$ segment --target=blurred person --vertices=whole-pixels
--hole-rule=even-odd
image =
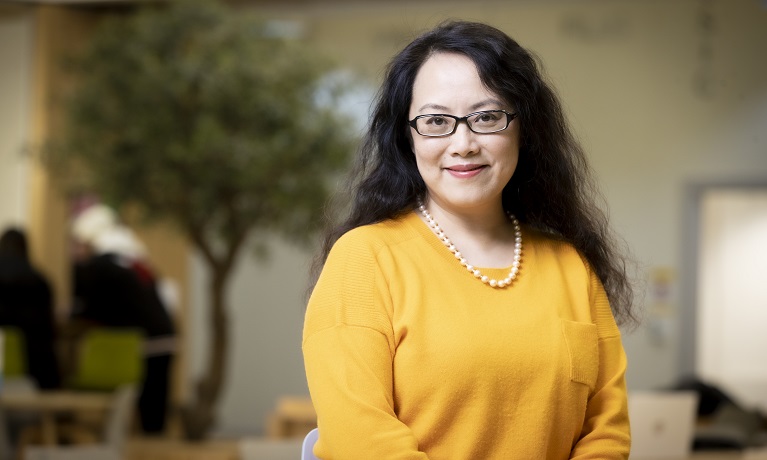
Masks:
[[[486,24],[457,21],[443,24],[411,41],[389,64],[351,180],[351,209],[345,221],[329,230],[314,273],[320,271],[306,309],[302,346],[309,390],[318,416],[319,438],[314,450],[319,459],[359,459],[626,459],[630,453],[630,438],[625,377],[627,363],[616,319],[632,321],[632,290],[624,268],[627,260],[611,239],[605,214],[595,205],[594,190],[583,151],[572,136],[555,93],[542,76],[532,55],[506,34]]]
[[[94,249],[93,243],[100,234],[113,228],[119,226],[117,215],[110,207],[100,204],[93,204],[78,213],[72,224],[72,234],[73,256],[76,262],[88,260],[93,254]]]
[[[175,346],[175,326],[158,289],[158,280],[148,260],[145,247],[126,226],[119,224],[113,212],[99,205],[87,209],[73,221],[73,234],[76,241],[78,258],[74,271],[74,287],[75,305],[70,319],[81,329],[93,325],[113,327],[132,327],[141,329],[145,335],[144,378],[140,391],[138,405],[142,431],[151,434],[163,433],[166,423],[170,380],[170,372]]]
[[[23,333],[25,344],[28,375],[43,389],[52,389],[60,386],[60,375],[55,346],[57,336],[51,288],[46,278],[30,263],[25,232],[19,228],[7,228],[0,238],[0,326],[15,326]]]

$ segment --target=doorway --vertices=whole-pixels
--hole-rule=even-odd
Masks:
[[[767,350],[767,182],[763,185],[718,185],[697,187],[691,204],[694,212],[687,226],[693,226],[685,243],[692,253],[686,259],[686,272],[690,280],[688,308],[683,317],[683,342],[687,344],[687,350],[683,350],[683,359],[697,377],[720,387],[745,406],[767,409],[767,360],[764,355]]]

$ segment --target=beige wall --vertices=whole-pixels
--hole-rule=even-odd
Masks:
[[[673,383],[684,366],[680,361],[682,307],[678,294],[682,267],[683,221],[686,185],[702,181],[767,181],[767,62],[764,58],[764,45],[767,41],[767,10],[756,0],[585,0],[581,1],[427,2],[396,2],[390,6],[370,5],[261,9],[266,17],[297,21],[308,37],[348,67],[377,82],[388,59],[416,33],[449,17],[487,21],[506,31],[541,57],[568,110],[568,114],[587,151],[604,192],[615,228],[624,236],[640,264],[640,278],[671,274],[671,298],[663,310],[652,309],[645,326],[623,337],[631,365],[628,374],[630,388],[649,388]],[[305,270],[311,254],[286,247],[275,241],[275,254],[269,265],[258,265],[251,259],[243,260],[232,287],[233,341],[229,385],[220,406],[220,431],[231,433],[261,431],[265,414],[280,394],[306,393],[300,348]],[[203,270],[195,261],[193,275],[193,373],[199,369],[207,341],[201,305]],[[650,294],[641,302],[651,304],[655,301]],[[646,325],[659,325],[654,335]]]
[[[64,317],[71,306],[71,285],[68,223],[69,213],[69,204],[61,185],[61,179],[49,171],[37,157],[44,145],[62,129],[62,108],[60,103],[71,83],[71,78],[61,67],[63,59],[80,48],[98,20],[98,15],[66,8],[51,6],[29,7],[29,13],[32,24],[32,45],[30,59],[28,121],[29,129],[25,140],[35,154],[30,160],[26,182],[28,198],[26,223],[32,256],[38,266],[48,277],[53,286],[56,309],[60,317]]]
[[[10,225],[23,225],[28,217],[26,178],[28,171],[28,162],[22,154],[28,135],[29,99],[32,49],[32,18],[25,9],[14,9],[7,11],[0,11],[0,61],[4,69],[0,74],[0,121],[0,198],[0,232]]]

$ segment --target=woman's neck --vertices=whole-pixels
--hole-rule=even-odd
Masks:
[[[514,238],[514,229],[500,202],[483,206],[478,206],[464,209],[442,206],[435,200],[428,200],[424,204],[432,216],[450,239],[473,265],[485,267],[505,267],[510,265],[513,260]]]

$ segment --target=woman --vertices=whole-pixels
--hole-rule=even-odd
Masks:
[[[320,436],[314,452],[322,459],[504,459],[627,458],[630,446],[625,381],[626,361],[616,320],[633,321],[630,287],[621,257],[610,240],[604,215],[593,205],[593,191],[583,153],[568,130],[557,98],[542,78],[531,55],[501,31],[483,24],[451,21],[419,37],[394,58],[388,69],[353,179],[350,217],[329,233],[319,261],[323,266],[307,306],[302,347],[310,392],[317,411]]]

